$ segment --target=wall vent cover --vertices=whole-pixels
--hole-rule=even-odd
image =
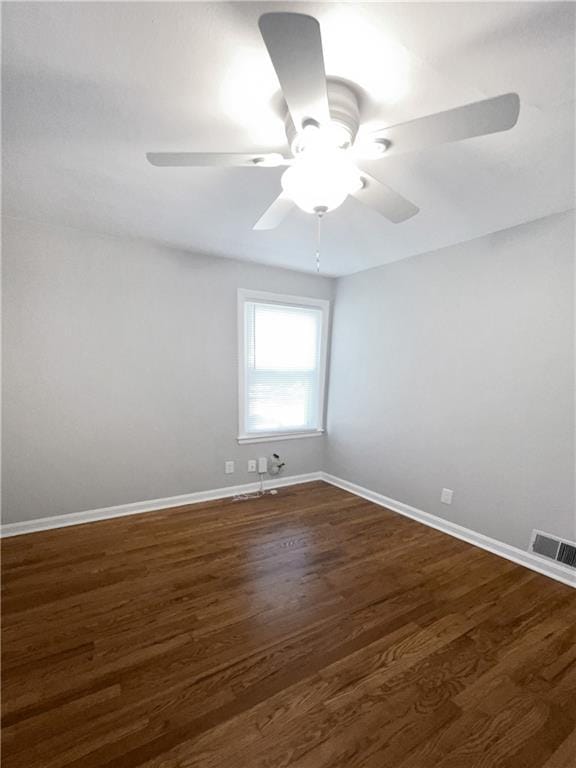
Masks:
[[[529,550],[535,553],[576,569],[576,543],[570,542],[540,531],[534,530],[531,539]]]
[[[576,568],[576,546],[564,542],[560,544],[559,551],[557,557],[557,561],[568,565]]]

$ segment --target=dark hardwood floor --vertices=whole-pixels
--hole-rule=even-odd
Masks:
[[[17,537],[3,540],[3,768],[350,768],[576,768],[576,591],[323,483],[282,489],[278,495],[243,502],[221,501]]]

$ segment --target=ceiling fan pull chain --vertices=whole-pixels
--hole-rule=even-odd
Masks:
[[[316,259],[316,269],[317,273],[320,273],[320,258],[321,236],[321,222],[325,211],[321,209],[318,209],[315,211],[317,220],[317,236]]]
[[[316,259],[316,270],[318,274],[320,271],[320,248],[321,226],[321,219],[320,215],[317,215],[317,236]]]

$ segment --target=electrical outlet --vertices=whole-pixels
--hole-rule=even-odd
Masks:
[[[234,465],[234,461],[229,460],[225,462],[225,466],[224,468],[225,474],[230,474],[234,473],[235,470]]]
[[[445,488],[443,488],[441,494],[441,499],[440,499],[442,503],[449,505],[452,503],[453,494],[453,490]]]
[[[263,474],[267,473],[268,469],[268,461],[266,457],[260,457],[258,460],[258,472],[259,474]]]
[[[248,460],[248,472],[253,472],[253,473],[257,471],[257,461],[255,460]]]

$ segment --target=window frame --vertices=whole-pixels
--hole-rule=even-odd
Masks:
[[[330,314],[330,300],[239,288],[237,292],[238,310],[237,315],[238,329],[238,435],[237,439],[239,444],[257,443],[322,436],[324,434],[326,389],[327,358]],[[320,309],[322,314],[320,341],[319,370],[318,379],[320,388],[318,405],[320,419],[318,428],[310,430],[286,430],[261,433],[246,433],[246,379],[247,375],[245,333],[245,307],[247,302],[258,302],[283,306]]]

